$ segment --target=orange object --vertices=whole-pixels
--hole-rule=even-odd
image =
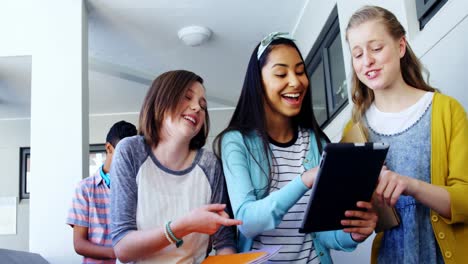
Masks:
[[[267,255],[267,252],[253,252],[249,253],[243,253],[224,255],[210,256],[203,261],[202,264],[218,264],[216,263],[229,264],[231,263],[236,264],[244,264],[253,263],[258,260]]]

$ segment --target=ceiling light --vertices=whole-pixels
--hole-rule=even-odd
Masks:
[[[202,44],[210,38],[211,34],[211,30],[205,27],[199,26],[189,26],[183,28],[178,31],[178,35],[179,37],[186,45],[191,46],[198,46]]]

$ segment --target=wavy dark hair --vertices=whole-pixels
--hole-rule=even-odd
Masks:
[[[214,140],[213,149],[218,158],[221,158],[221,144],[223,136],[230,131],[239,131],[243,137],[247,137],[252,132],[257,134],[261,139],[265,155],[272,157],[272,162],[275,163],[269,144],[269,139],[266,124],[266,114],[264,109],[265,89],[262,81],[261,70],[267,62],[270,52],[275,46],[284,45],[295,48],[303,62],[304,60],[298,48],[292,40],[284,38],[279,38],[272,41],[258,60],[257,53],[260,43],[255,48],[250,58],[240,96],[233,115],[227,128],[222,131]],[[313,110],[310,85],[306,92],[299,114],[292,118],[292,124],[294,128],[299,126],[303,128],[311,129],[316,136],[316,142],[321,153],[323,149],[322,141],[331,142],[317,123]],[[273,179],[273,174],[271,170],[272,165],[269,161],[268,171],[263,168],[264,176],[268,178],[268,186],[256,191],[266,191],[264,195],[267,195]],[[260,166],[258,159],[253,156],[251,151],[247,145],[248,152]],[[305,72],[307,79],[310,80],[309,76]]]
[[[139,134],[144,136],[146,143],[152,147],[156,147],[160,140],[160,129],[164,120],[165,114],[172,114],[181,100],[183,100],[186,91],[194,82],[198,82],[203,85],[203,79],[195,73],[184,70],[174,70],[162,74],[155,79],[152,84],[146,95],[140,112],[139,121]],[[189,145],[189,149],[197,149],[201,148],[205,145],[209,130],[210,123],[209,118],[208,111],[205,111],[205,122],[196,136],[192,138]]]
[[[383,24],[387,31],[394,40],[398,40],[406,36],[406,32],[404,28],[393,13],[384,8],[376,6],[363,6],[352,15],[348,23],[346,30],[346,41],[348,41],[348,34],[349,30],[369,21],[377,21]],[[427,73],[427,79],[429,79],[429,73],[423,66],[418,58],[412,50],[405,38],[406,44],[406,50],[404,55],[400,60],[400,67],[402,75],[404,81],[411,86],[425,91],[436,92],[438,90],[430,86],[427,81],[424,80],[422,73],[423,72]],[[368,87],[360,81],[353,67],[351,67],[352,71],[352,100],[354,104],[352,118],[354,123],[360,122],[365,113],[374,100],[374,92]]]

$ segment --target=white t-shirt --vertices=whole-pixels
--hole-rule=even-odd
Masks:
[[[418,121],[425,112],[430,105],[432,101],[434,93],[432,92],[428,92],[420,98],[416,103],[404,110],[396,113],[392,113],[384,112],[380,111],[375,105],[375,103],[372,103],[365,115],[369,126],[372,130],[380,134],[389,135],[400,133],[406,130]]]

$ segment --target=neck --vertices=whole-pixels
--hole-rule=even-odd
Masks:
[[[103,172],[107,174],[108,173],[109,173],[111,165],[111,159],[109,158],[107,158],[104,164],[103,168]]]
[[[405,83],[402,78],[397,82],[396,82],[390,87],[384,89],[378,90],[374,90],[375,99],[374,102],[376,106],[380,111],[385,112],[399,112],[415,104],[427,91],[420,90]]]
[[[164,166],[172,170],[182,170],[189,167],[192,163],[194,157],[197,152],[189,149],[189,142],[178,141],[174,139],[175,140],[161,140],[155,148],[153,148],[153,153],[157,158],[160,163]]]
[[[272,118],[268,118],[268,114],[267,116],[267,121],[266,126],[267,132],[270,137],[277,142],[281,143],[285,143],[290,141],[294,136],[294,130],[292,126],[292,122],[291,118],[284,117]]]

